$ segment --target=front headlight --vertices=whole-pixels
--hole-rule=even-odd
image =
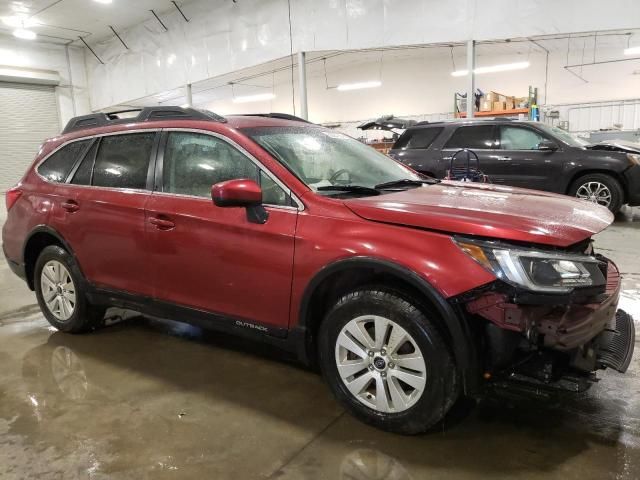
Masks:
[[[504,281],[534,291],[554,293],[567,293],[577,287],[592,287],[601,286],[606,283],[606,279],[600,267],[601,261],[594,257],[586,255],[560,254],[508,246],[502,244],[487,242],[470,241],[466,239],[457,239],[456,243],[464,252]]]

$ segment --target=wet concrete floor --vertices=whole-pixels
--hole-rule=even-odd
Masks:
[[[89,335],[68,335],[54,331],[38,311],[33,293],[0,261],[0,479],[82,479],[228,479],[320,479],[379,480],[497,478],[584,479],[640,479],[640,352],[626,375],[608,371],[598,374],[603,380],[586,393],[561,399],[535,400],[497,396],[486,399],[474,408],[461,406],[441,431],[417,437],[404,437],[377,431],[358,422],[339,408],[317,374],[301,368],[281,354],[264,347],[176,323],[135,317]],[[621,306],[640,320],[640,209],[626,209],[609,230],[597,236],[597,248],[617,262],[625,276]]]

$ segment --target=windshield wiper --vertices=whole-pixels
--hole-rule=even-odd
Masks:
[[[324,186],[317,187],[316,191],[335,191],[339,192],[362,193],[372,195],[379,195],[381,192],[375,188],[368,187],[359,185],[333,185],[331,186],[328,185]]]
[[[420,186],[424,184],[428,184],[430,185],[440,183],[440,180],[431,178],[426,178],[421,180],[409,179],[403,179],[391,181],[379,184],[375,186],[375,189],[385,189],[397,187],[412,186]]]

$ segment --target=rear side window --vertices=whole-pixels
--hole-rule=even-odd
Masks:
[[[480,125],[476,126],[464,126],[458,128],[447,142],[444,148],[458,148],[481,149],[489,149],[493,148],[493,133],[494,127],[491,125]]]
[[[443,128],[423,128],[408,130],[403,133],[395,144],[394,149],[425,149],[429,147],[438,135],[442,132]]]
[[[71,184],[84,185],[91,185],[91,178],[93,169],[93,165],[99,142],[96,141],[85,155],[83,159],[77,168],[71,180]]]
[[[149,165],[155,134],[156,133],[140,133],[108,136],[101,139],[94,166],[92,185],[96,186],[116,188],[145,189]]]
[[[37,169],[38,173],[50,181],[57,182],[64,182],[79,156],[84,152],[91,140],[82,140],[68,144],[60,149],[41,164]]]
[[[222,140],[210,135],[182,132],[173,132],[169,134],[163,160],[163,191],[173,193],[204,197],[210,197],[212,185],[226,180],[247,178],[255,181],[259,181],[257,166],[243,154],[227,143]]]

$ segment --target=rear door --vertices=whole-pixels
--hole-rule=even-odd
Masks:
[[[71,245],[86,278],[98,287],[138,294],[151,295],[153,286],[149,279],[148,253],[145,243],[145,222],[144,211],[150,192],[147,186],[152,179],[153,158],[155,154],[157,132],[145,130],[141,132],[108,135],[96,138],[84,158],[76,166],[69,176],[69,181],[60,191],[61,199],[59,207],[52,210],[52,224]]]
[[[550,140],[539,131],[527,125],[515,125],[500,125],[498,141],[502,158],[504,159],[507,172],[506,183],[512,186],[550,191],[556,191],[555,187],[563,176],[563,150],[539,150],[538,146],[542,140]]]
[[[499,150],[496,149],[496,127],[491,124],[482,124],[478,125],[462,125],[455,129],[450,137],[445,143],[442,149],[442,160],[446,169],[450,168],[452,157],[459,151],[466,148],[478,155],[480,171],[489,176],[490,182],[501,184],[505,183],[508,174],[504,159]],[[457,166],[461,165],[462,161],[456,161]],[[462,154],[455,158],[464,158]]]

